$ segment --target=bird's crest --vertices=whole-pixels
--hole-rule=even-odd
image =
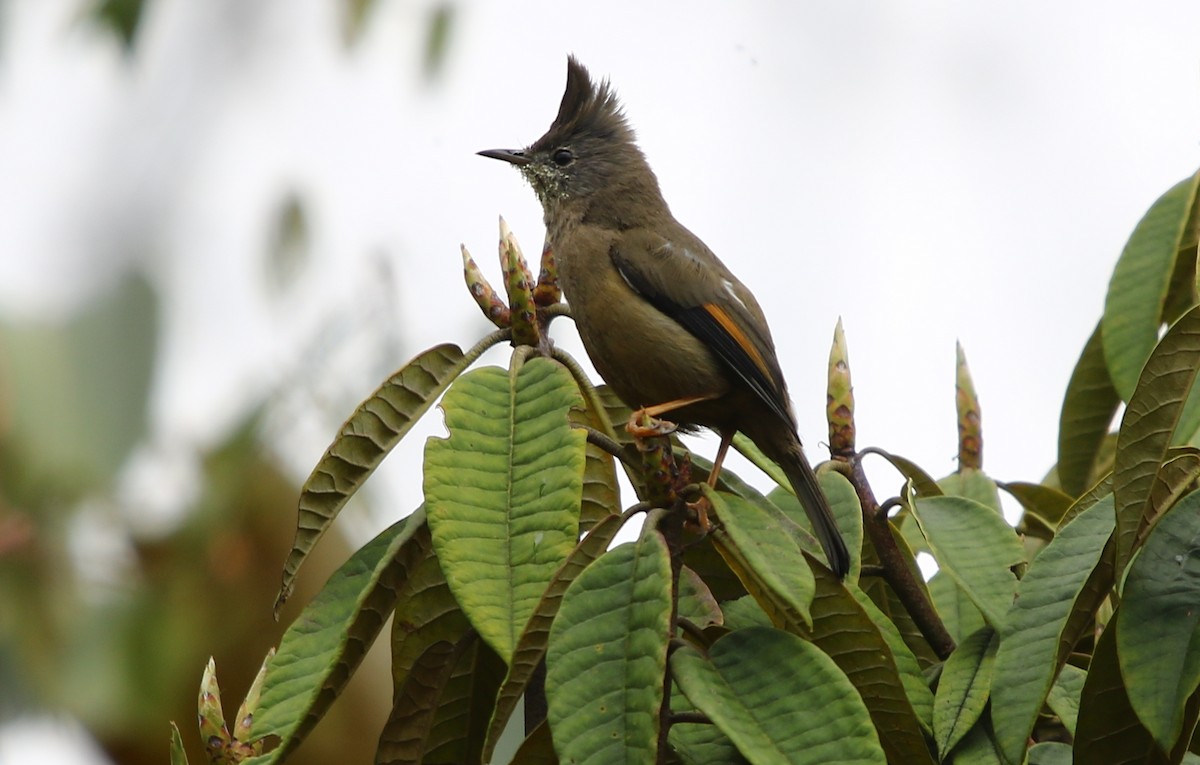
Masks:
[[[535,144],[535,148],[544,148],[550,144],[571,137],[592,136],[606,138],[617,138],[632,143],[634,138],[617,97],[606,79],[598,84],[593,81],[588,70],[572,55],[568,60],[567,83],[557,116],[546,134]]]

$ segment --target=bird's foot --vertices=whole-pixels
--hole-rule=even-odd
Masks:
[[[712,509],[712,505],[708,498],[704,496],[700,496],[696,501],[684,503],[686,508],[690,511],[695,514],[695,519],[690,518],[685,522],[685,526],[692,527],[702,535],[707,535],[712,528],[712,523],[709,518],[709,513]]]
[[[646,408],[636,410],[632,413],[626,427],[627,432],[635,438],[640,439],[667,436],[674,432],[678,428],[675,423],[652,416]]]

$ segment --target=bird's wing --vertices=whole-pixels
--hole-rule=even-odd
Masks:
[[[689,233],[683,243],[650,235],[621,237],[608,251],[617,270],[633,290],[700,340],[777,415],[787,423],[793,422],[780,368],[762,311],[752,295],[700,241]]]

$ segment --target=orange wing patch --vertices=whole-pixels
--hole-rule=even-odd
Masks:
[[[776,383],[774,376],[759,351],[735,322],[721,307],[714,303],[703,304],[702,308],[713,317],[753,362],[765,379]]]

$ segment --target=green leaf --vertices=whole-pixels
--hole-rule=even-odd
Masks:
[[[669,744],[685,765],[712,765],[716,763],[723,765],[746,765],[746,761],[729,738],[714,724],[684,722],[672,723],[669,732]],[[674,682],[672,688],[671,713],[690,712],[698,711]],[[746,598],[752,604],[752,599]]]
[[[1071,765],[1073,755],[1071,746],[1066,743],[1051,741],[1037,743],[1028,751],[1028,765]]]
[[[1065,664],[1062,668],[1046,699],[1047,704],[1059,718],[1067,730],[1073,737],[1076,733],[1081,694],[1087,675],[1087,671],[1070,664]]]
[[[1167,765],[1168,761],[1149,732],[1141,723],[1129,703],[1117,657],[1117,640],[1121,608],[1116,613],[1097,642],[1080,699],[1079,715],[1075,740],[1075,762],[1080,763],[1135,765]]]
[[[1109,285],[1101,327],[1105,357],[1114,386],[1123,400],[1130,401],[1145,363],[1157,341],[1165,303],[1176,258],[1196,195],[1198,175],[1194,175],[1173,186],[1155,202],[1135,228],[1116,265]]]
[[[719,603],[743,597],[748,594],[744,586],[715,547],[712,533],[697,542],[686,547],[681,556],[684,565],[693,570],[702,578]]]
[[[620,513],[620,499],[614,457],[596,445],[589,442],[586,447],[586,453],[580,515],[580,532],[585,533],[596,523],[611,515]],[[599,420],[599,416],[589,409],[576,409],[571,410],[571,422],[577,426],[589,426],[601,432],[606,430]]]
[[[940,678],[933,711],[933,727],[938,750],[942,758],[946,758],[951,749],[957,745],[982,716],[990,694],[996,651],[999,643],[998,636],[992,628],[985,626],[962,641],[946,661]]]
[[[396,590],[396,617],[393,622],[391,640],[391,656],[393,679],[397,688],[401,685],[420,656],[436,643],[457,644],[470,630],[470,626],[448,587],[433,549],[430,531],[427,524],[423,524],[415,532],[403,551],[404,561],[408,575]]]
[[[378,765],[418,765],[423,761],[427,746],[427,737],[433,725],[440,698],[448,685],[456,665],[478,639],[474,632],[469,632],[456,642],[440,641],[428,646],[412,665],[403,683],[397,686],[394,705],[377,747],[376,758]]]
[[[446,344],[429,349],[407,363],[361,404],[342,426],[338,435],[314,468],[302,488],[299,504],[297,529],[292,548],[284,564],[283,581],[275,606],[276,615],[293,588],[299,568],[346,503],[444,390],[482,351],[479,345],[465,356],[457,346]]]
[[[758,603],[752,596],[748,595],[721,603],[724,625],[731,630],[742,629],[753,626],[774,626],[770,618]]]
[[[1084,347],[1068,384],[1060,416],[1057,471],[1059,480],[1064,492],[1071,496],[1078,496],[1086,490],[1091,482],[1097,456],[1122,399],[1113,385],[1104,356],[1101,327],[1099,322]]]
[[[473,627],[506,662],[511,660],[516,643],[554,573],[573,550],[577,539],[585,453],[585,433],[570,426],[568,412],[581,398],[568,371],[553,361],[534,357],[513,373],[494,367],[478,369],[459,378],[442,402],[450,438],[428,440],[425,453],[425,496],[434,545],[446,579]]]
[[[722,526],[709,535],[722,556],[750,593],[771,617],[776,625],[799,631],[811,626],[810,606],[815,589],[814,574],[802,555],[804,548],[798,540],[805,532],[774,506],[762,506],[733,495],[715,491],[703,486],[705,496],[710,500]],[[807,540],[809,550],[817,551],[816,541]]]
[[[546,693],[548,702],[548,717],[559,759],[566,763],[655,762],[670,630],[671,594],[671,565],[665,541],[657,531],[645,533],[638,542],[617,546],[586,569],[569,587],[551,630],[547,659]]]
[[[1078,516],[1060,531],[1032,562],[1018,589],[1018,595],[1003,624],[992,693],[992,713],[998,745],[1008,761],[1019,762],[1039,712],[1055,677],[1103,596],[1102,592],[1087,585],[1098,570],[1107,583],[1111,582],[1101,555],[1113,530],[1112,499],[1106,498]]]
[[[857,581],[861,570],[861,558],[864,533],[861,506],[853,485],[840,473],[830,470],[818,472],[818,480],[833,512],[834,518],[851,557],[851,565],[846,577],[851,581]],[[811,521],[799,500],[789,488],[777,487],[768,495],[768,499],[796,524],[812,535]]]
[[[1054,529],[1073,503],[1072,497],[1050,486],[1023,482],[998,483],[999,488],[1005,490],[1021,504],[1026,514],[1034,514],[1050,531]]]
[[[927,497],[938,496],[943,493],[937,482],[927,473],[915,463],[908,459],[899,455],[892,454],[884,450],[876,448],[871,448],[862,451],[861,455],[873,454],[883,457],[907,479],[912,481],[913,487],[919,497]]]
[[[1149,511],[1148,506],[1156,474],[1168,452],[1175,429],[1200,365],[1200,305],[1186,313],[1166,334],[1150,356],[1126,409],[1119,432],[1114,477],[1117,524],[1117,570],[1122,572],[1132,553],[1135,537]]]
[[[989,624],[999,629],[1012,602],[1017,580],[1010,568],[1023,560],[1022,546],[1012,529],[995,510],[970,499],[954,496],[945,496],[917,500],[913,507],[914,515],[941,569],[947,573],[979,609]]]
[[[512,758],[511,765],[558,765],[559,761],[554,751],[550,729],[547,723],[543,719],[523,741]]]
[[[937,612],[950,635],[958,643],[987,624],[978,609],[948,574],[939,571],[928,582],[929,592]]]
[[[419,762],[427,750],[430,733],[435,724],[445,690],[450,683],[456,666],[464,656],[474,656],[477,638],[450,591],[434,553],[429,529],[425,524],[403,551],[408,575],[397,591],[396,611],[392,626],[392,670],[395,702],[380,739],[376,759],[378,764]]]
[[[671,654],[671,674],[692,703],[714,721],[753,765],[837,763],[841,765],[860,763],[884,765],[887,761],[867,710],[852,684],[827,655],[801,638],[770,628],[756,627],[729,633],[714,643],[708,657],[687,645]]]
[[[1164,750],[1172,749],[1183,729],[1185,703],[1200,686],[1200,611],[1196,606],[1200,599],[1200,551],[1196,547],[1196,540],[1200,535],[1200,492],[1193,492],[1185,497],[1159,521],[1130,570],[1124,586],[1117,642],[1118,654],[1129,700],[1141,721]]]
[[[437,700],[433,723],[426,738],[426,744],[421,763],[455,763],[480,762],[485,733],[488,726],[496,693],[503,680],[506,669],[503,660],[482,641],[475,639],[468,643],[454,664]],[[376,756],[378,765],[384,764]]]
[[[761,470],[777,484],[784,487],[789,487],[790,483],[783,471],[774,461],[767,457],[762,452],[749,438],[739,432],[734,437],[732,442],[733,448],[744,456],[752,463]]]
[[[1138,544],[1145,540],[1141,539],[1165,511],[1173,507],[1178,499],[1193,487],[1195,481],[1200,475],[1200,451],[1195,447],[1177,447],[1169,450],[1167,457],[1157,472],[1151,490],[1147,513],[1144,524],[1139,533]]]
[[[812,607],[814,624],[810,637],[812,643],[826,653],[859,691],[870,715],[888,761],[916,764],[933,762],[922,731],[923,724],[927,725],[932,712],[933,696],[926,684],[916,659],[891,624],[865,595],[839,582],[829,569],[812,557],[810,563],[816,573],[817,590]]]
[[[425,527],[424,511],[420,508],[410,516],[395,523],[354,554],[328,581],[321,591],[283,635],[278,651],[268,662],[259,704],[252,726],[252,740],[277,735],[281,744],[271,752],[245,762],[259,765],[281,761],[316,724],[351,677],[393,609],[397,591],[408,575],[406,556],[401,552]]]
[[[723,614],[719,605],[702,578],[693,570],[683,566],[679,573],[677,613],[679,618],[686,619],[696,626],[702,629],[723,623]]]
[[[1001,765],[1001,759],[992,738],[986,715],[981,722],[970,730],[952,754],[952,758],[947,761],[957,765]]]
[[[579,575],[605,552],[622,525],[621,516],[612,515],[597,523],[580,542],[556,572],[525,627],[515,649],[508,672],[497,695],[483,750],[483,761],[491,761],[496,746],[516,706],[534,673],[544,657],[552,623],[561,605],[564,594]]]
[[[980,469],[964,468],[938,481],[938,485],[943,495],[968,498],[985,506],[997,513],[1002,513],[998,487],[995,481]]]

